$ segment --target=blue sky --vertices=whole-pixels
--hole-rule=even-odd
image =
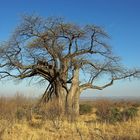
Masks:
[[[140,67],[140,7],[140,0],[0,0],[0,42],[7,40],[10,35],[16,26],[20,23],[21,15],[26,14],[36,14],[45,17],[54,16],[58,16],[63,17],[67,20],[81,25],[88,24],[96,24],[104,27],[106,31],[110,34],[111,38],[109,42],[113,48],[114,52],[122,58],[122,62],[125,66],[132,67]],[[103,91],[88,91],[87,95],[90,96],[94,95],[101,96],[140,96],[140,80],[134,80],[130,82],[126,81],[116,82],[113,86],[108,88]],[[11,94],[17,91],[21,92],[30,92],[34,93],[38,88],[32,87],[27,88],[26,84],[22,83],[18,85],[15,85],[11,82],[7,82],[6,86],[0,83],[1,89],[0,93],[2,94],[7,93]],[[13,92],[10,93],[8,92],[9,90]],[[38,93],[41,93],[40,89]],[[44,89],[42,86],[42,91]]]

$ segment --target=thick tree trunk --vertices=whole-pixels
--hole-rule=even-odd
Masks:
[[[55,103],[56,101],[58,106],[57,107],[61,112],[63,116],[64,112],[65,114],[68,118],[68,120],[73,121],[78,117],[79,113],[79,100],[80,92],[78,84],[73,84],[70,89],[68,93],[67,94],[66,90],[59,81],[55,81],[57,82],[54,82],[54,89],[53,93],[54,92],[52,97],[52,101],[54,98]]]
[[[60,81],[56,80],[49,86],[49,89],[48,86],[44,94],[43,95],[40,103],[46,103],[50,101],[53,103],[51,104],[57,104],[57,107],[61,112],[63,115],[65,112],[65,105],[66,95],[66,91],[64,87],[62,85]]]
[[[77,117],[79,116],[79,95],[81,94],[78,92],[80,91],[76,92],[73,98],[73,107],[72,105],[73,109],[73,112],[76,118]]]
[[[67,89],[67,83],[65,83],[67,75],[63,75],[62,73],[61,78],[60,77],[56,77],[56,79],[52,82],[54,83],[51,83],[53,87],[53,93],[51,94],[56,95],[54,96],[58,104],[58,108],[60,108],[63,114],[64,112],[65,114],[68,118],[70,120],[74,121],[77,117],[79,114],[79,98],[80,94],[79,79],[79,70],[80,69],[76,68],[74,70],[72,82],[70,88],[71,89]],[[64,81],[61,81],[62,80]]]
[[[68,93],[67,92],[66,101],[66,109],[65,111],[68,117],[68,119],[72,120],[72,121],[76,119],[79,114],[79,97],[80,93],[79,84],[79,69],[75,69],[73,77],[72,84]]]
[[[65,111],[65,105],[66,95],[66,91],[64,87],[61,86],[63,85],[59,82],[56,82],[55,85],[56,101],[58,102],[58,106],[62,112],[63,115]]]
[[[67,95],[66,100],[66,105],[65,103],[66,107],[65,105],[66,109],[65,107],[65,112],[69,120],[73,121],[76,120],[79,115],[79,91],[75,91],[77,92],[71,92]]]

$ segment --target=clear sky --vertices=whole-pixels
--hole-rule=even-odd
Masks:
[[[88,24],[96,24],[104,27],[111,37],[111,41],[110,39],[109,42],[113,47],[114,52],[122,58],[122,62],[125,66],[132,67],[140,67],[140,0],[0,0],[0,42],[7,40],[10,35],[20,21],[21,15],[26,14],[33,14],[40,15],[44,17],[54,16],[58,16],[63,17],[67,20],[81,25]],[[88,91],[86,92],[88,96],[96,95],[99,96],[140,96],[140,80],[134,80],[130,82],[126,81],[116,82],[113,86],[108,88],[103,91]],[[40,88],[35,86],[27,88],[26,84],[22,83],[18,85],[14,85],[13,83],[9,82],[4,82],[5,84],[0,83],[1,88],[0,89],[0,93],[3,94],[7,93],[10,94],[17,92],[17,91],[21,92],[35,93],[33,92],[37,91],[41,94]],[[44,87],[42,87],[43,92]]]

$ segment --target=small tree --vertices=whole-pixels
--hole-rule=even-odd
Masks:
[[[56,97],[58,100],[60,105],[64,110],[67,114],[74,114],[76,117],[79,113],[79,97],[81,93],[85,90],[90,88],[100,90],[112,85],[114,81],[131,77],[138,77],[140,70],[128,70],[124,68],[120,65],[119,58],[113,55],[111,48],[106,42],[106,38],[109,38],[108,34],[100,27],[95,25],[87,25],[83,27],[79,26],[75,24],[66,22],[60,18],[52,18],[44,19],[40,17],[36,16],[24,16],[21,24],[17,27],[15,31],[9,40],[5,43],[1,44],[0,51],[0,78],[13,77],[21,80],[27,78],[37,77],[40,82],[45,81],[49,82],[45,92],[42,97],[41,101],[48,102],[52,98]],[[96,85],[96,82],[101,78],[107,79],[105,84],[100,86]]]

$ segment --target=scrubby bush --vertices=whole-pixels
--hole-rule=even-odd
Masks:
[[[109,106],[111,107],[105,108],[104,107],[104,112],[101,112],[101,110],[97,110],[96,113],[97,117],[98,115],[99,120],[104,122],[113,123],[123,121],[127,121],[131,119],[133,119],[137,116],[138,112],[138,109],[135,107],[131,107],[120,109],[120,108]]]
[[[0,119],[11,121],[11,122],[14,121],[15,117],[16,107],[16,105],[14,101],[10,99],[5,97],[1,97],[0,100]]]
[[[129,108],[124,109],[121,113],[122,119],[122,120],[126,121],[130,119],[134,119],[138,114],[138,108],[136,107],[131,107]]]
[[[111,110],[110,112],[111,108],[112,106],[113,108],[113,103],[112,102],[108,100],[102,100],[104,99],[100,100],[97,100],[95,105],[96,109],[97,109],[96,114],[101,122],[102,120],[107,121],[111,113],[110,114]]]
[[[121,113],[119,109],[115,107],[111,107],[113,108],[110,108],[109,113],[109,115],[107,119],[108,122],[113,123],[119,121],[121,121]]]
[[[92,106],[88,104],[81,104],[80,107],[80,111],[79,111],[81,115],[85,114],[93,112],[92,111]]]
[[[28,99],[21,95],[17,94],[15,96],[11,97],[0,97],[0,119],[3,120],[7,120],[11,122],[15,122],[17,120],[21,120],[25,117],[27,117],[27,109],[28,111],[30,107],[31,109],[32,103],[33,101],[30,99]]]
[[[51,101],[46,104],[43,104],[39,106],[39,107],[34,110],[36,115],[40,115],[39,116],[43,121],[50,120],[52,123],[54,127],[54,128],[59,129],[63,118],[63,113],[64,113],[62,108],[56,100],[52,101]]]
[[[118,108],[114,107],[108,107],[110,108],[106,108],[106,111],[104,107],[104,112],[99,112],[102,110],[97,110],[96,113],[97,117],[98,115],[99,120],[104,122],[113,123],[121,120],[121,113]]]

